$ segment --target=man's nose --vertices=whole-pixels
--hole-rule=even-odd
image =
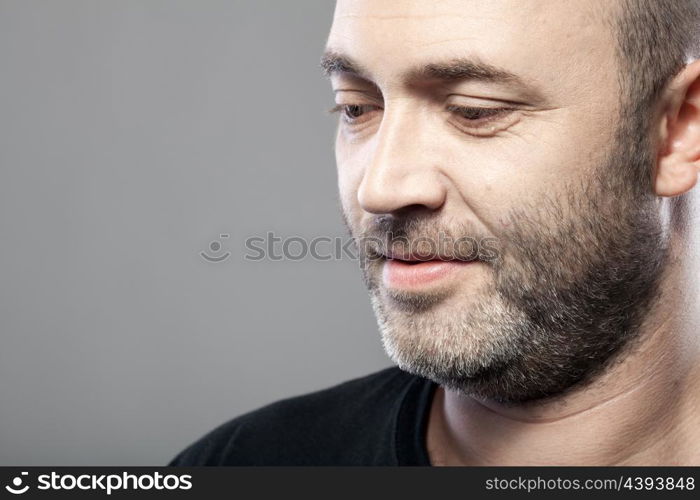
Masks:
[[[360,206],[367,212],[379,214],[393,213],[408,207],[420,207],[437,210],[444,204],[447,192],[444,178],[437,163],[439,155],[435,151],[428,128],[419,124],[420,120],[406,112],[398,112],[391,116],[386,111],[380,126],[373,140],[369,163],[366,167],[357,195]]]

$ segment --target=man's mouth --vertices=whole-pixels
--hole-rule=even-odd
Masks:
[[[418,255],[404,254],[394,254],[385,255],[383,267],[382,279],[385,287],[393,289],[406,290],[416,290],[436,286],[456,276],[463,269],[476,263],[476,260],[463,260],[447,255],[426,257]]]

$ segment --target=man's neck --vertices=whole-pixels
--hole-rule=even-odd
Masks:
[[[698,295],[692,277],[699,275],[675,258],[664,283],[662,297],[647,318],[641,342],[592,383],[561,398],[518,406],[506,406],[465,396],[441,387],[437,389],[430,411],[427,436],[427,446],[432,465],[700,465],[700,452],[697,445],[700,439],[700,357],[695,325],[699,317],[695,300]]]

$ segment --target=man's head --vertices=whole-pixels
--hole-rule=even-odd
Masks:
[[[420,0],[339,0],[324,65],[331,78],[341,116],[336,142],[340,195],[346,223],[360,244],[364,272],[387,352],[400,367],[432,379],[451,389],[513,403],[557,395],[597,374],[638,336],[646,314],[661,292],[673,224],[683,223],[682,203],[660,197],[680,195],[692,187],[698,174],[688,144],[696,139],[694,127],[683,126],[683,112],[693,112],[685,97],[691,92],[683,79],[669,95],[664,91],[692,53],[698,7],[691,1],[461,0],[426,2]]]

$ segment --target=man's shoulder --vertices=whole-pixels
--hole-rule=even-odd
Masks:
[[[290,465],[363,464],[368,461],[368,448],[377,453],[391,445],[393,419],[403,392],[416,377],[393,366],[316,391],[280,400],[241,415],[221,425],[190,446],[173,459],[170,465]],[[382,462],[382,457],[375,458]]]

